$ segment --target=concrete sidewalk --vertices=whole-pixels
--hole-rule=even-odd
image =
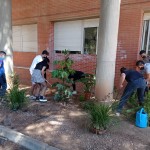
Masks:
[[[10,129],[0,125],[0,136],[1,136],[8,139],[9,140],[20,145],[21,146],[23,146],[28,149],[33,150],[61,150],[54,147],[50,146],[49,145],[45,143],[32,138],[21,133]]]

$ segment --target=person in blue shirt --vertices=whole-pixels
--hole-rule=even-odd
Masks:
[[[117,112],[116,115],[119,116],[121,112],[123,107],[126,103],[128,99],[132,94],[133,92],[137,90],[137,94],[139,103],[139,105],[142,105],[144,101],[144,93],[146,86],[146,81],[143,76],[139,71],[129,69],[129,70],[123,67],[123,68],[120,69],[121,74],[120,81],[120,85],[119,85],[121,89],[123,86],[123,84],[126,79],[127,83],[127,84],[125,88],[122,96],[121,97],[119,104],[117,108]],[[141,61],[137,61],[136,64],[137,70],[143,70],[144,68],[144,62],[140,60]]]
[[[6,53],[4,51],[0,51],[0,87],[1,85],[0,92],[0,97],[4,96],[6,92],[7,86],[6,78],[5,73],[4,64],[4,60],[6,56]]]

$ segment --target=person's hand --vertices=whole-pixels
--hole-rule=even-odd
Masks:
[[[150,87],[150,83],[148,83],[147,86]]]
[[[123,88],[123,87],[122,83],[119,87],[120,89]]]

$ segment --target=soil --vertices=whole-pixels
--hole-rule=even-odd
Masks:
[[[5,104],[5,101],[0,103],[0,124],[15,130],[39,140],[49,144],[50,145],[58,148],[62,150],[72,150],[70,149],[77,150],[150,150],[150,128],[146,128],[142,129],[134,126],[134,122],[130,122],[123,117],[114,117],[111,125],[104,134],[97,135],[90,132],[89,129],[90,124],[88,116],[86,112],[82,108],[78,100],[78,96],[74,96],[73,100],[72,100],[66,105],[54,101],[52,96],[48,94],[48,100],[46,103],[42,103],[30,100],[28,106],[21,110],[15,111],[10,110]],[[19,146],[12,143],[8,143],[1,145],[1,147],[10,145],[13,148],[9,150],[19,150],[14,146]],[[22,150],[24,148],[19,148]]]

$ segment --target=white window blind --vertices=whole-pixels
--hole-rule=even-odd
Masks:
[[[22,42],[21,33],[21,26],[13,26],[12,32],[13,40],[13,47],[14,51],[21,51],[22,47],[21,49],[22,46]]]
[[[82,40],[81,40],[83,35],[82,30],[82,21],[80,20],[76,21],[72,21],[60,22],[56,22],[54,25],[54,49],[57,50],[62,50],[67,49],[71,51],[81,51],[82,49]]]
[[[29,52],[36,52],[38,49],[37,34],[37,24],[33,24],[31,25],[25,25],[17,26],[13,26],[13,47],[14,51]]]

